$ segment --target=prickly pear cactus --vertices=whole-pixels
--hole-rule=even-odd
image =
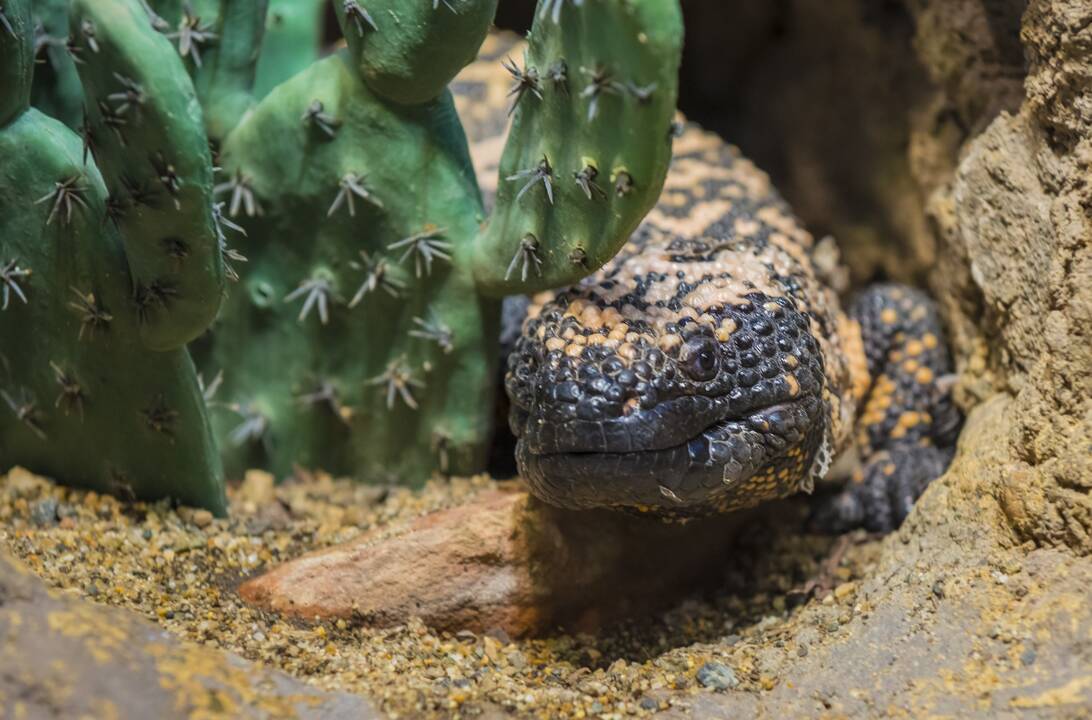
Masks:
[[[82,32],[80,72],[91,110],[85,139],[28,105],[32,74],[33,32],[29,0],[1,0],[0,7],[0,229],[0,461],[5,466],[19,464],[62,481],[138,498],[168,497],[223,513],[225,508],[221,470],[202,395],[185,343],[202,331],[216,314],[225,287],[219,230],[211,196],[211,162],[192,85],[169,42],[150,29],[138,0],[75,0],[71,25]]]
[[[254,87],[258,56],[264,32],[268,0],[142,0],[147,8],[149,23],[172,41],[190,73],[203,108],[205,125],[209,138],[215,142],[221,141],[255,102]]]
[[[491,427],[481,406],[490,404],[498,332],[497,303],[479,299],[469,265],[470,244],[483,214],[475,180],[444,76],[420,79],[412,93],[427,100],[405,105],[384,98],[365,77],[359,44],[352,40],[348,49],[319,62],[274,90],[223,144],[221,162],[231,183],[223,197],[249,235],[241,249],[250,259],[239,288],[230,298],[214,331],[211,352],[200,361],[207,378],[223,372],[215,415],[232,474],[254,464],[270,464],[282,475],[298,464],[377,479],[426,477],[435,466],[461,470],[479,467]],[[445,53],[456,47],[460,63],[470,59],[483,38],[496,4],[492,1],[453,3],[463,15],[475,15],[474,31],[445,37]],[[349,38],[375,32],[361,8],[338,6]],[[380,86],[414,74],[411,67],[371,65]],[[394,29],[414,22],[397,23],[374,2],[378,21]],[[452,11],[414,2],[428,11],[426,17]],[[415,40],[426,46],[437,38],[425,35]]]
[[[678,5],[674,0],[615,1],[541,0],[525,58],[509,58],[505,63],[513,79],[511,98],[514,118],[501,161],[496,208],[475,248],[474,271],[482,290],[490,294],[517,294],[574,283],[611,260],[658,199],[671,157],[671,123],[676,104],[678,64],[683,30]]]
[[[203,340],[197,357],[206,377],[216,377],[215,419],[231,475],[260,463],[283,475],[298,463],[373,480],[424,481],[434,470],[462,473],[481,469],[491,432],[501,296],[567,283],[590,273],[614,254],[656,199],[667,170],[682,30],[677,0],[546,0],[540,4],[527,58],[511,58],[514,129],[504,154],[496,212],[487,218],[447,83],[475,56],[495,11],[496,0],[338,0],[335,5],[348,47],[275,88],[232,132],[222,145],[223,201],[249,235],[241,249],[250,259],[239,290],[228,300],[211,337]]]
[[[31,102],[32,106],[50,116],[61,121],[73,129],[78,129],[82,123],[84,98],[76,66],[80,46],[69,40],[69,11],[70,0],[35,0],[32,4],[32,15],[35,28],[35,51],[36,61]]]
[[[327,0],[269,0],[264,37],[257,66],[254,93],[255,98],[264,98],[273,88],[302,70],[318,59],[322,43],[324,12],[328,4]]]

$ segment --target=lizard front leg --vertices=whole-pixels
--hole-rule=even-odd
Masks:
[[[935,304],[923,292],[901,285],[883,284],[870,287],[858,296],[851,309],[851,316],[859,323],[872,382],[857,423],[856,444],[864,462],[845,489],[818,508],[815,518],[818,527],[837,532],[860,526],[875,532],[888,532],[898,527],[929,483],[944,472],[952,457],[962,417],[951,401],[952,364]]]

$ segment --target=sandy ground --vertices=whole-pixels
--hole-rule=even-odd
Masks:
[[[679,706],[709,689],[696,676],[705,663],[721,662],[720,675],[701,674],[707,684],[746,693],[767,691],[785,680],[762,659],[770,646],[806,656],[809,643],[787,642],[787,627],[805,606],[807,580],[822,577],[825,583],[812,603],[832,612],[820,634],[835,633],[855,615],[856,580],[870,568],[878,545],[861,535],[837,539],[747,527],[736,556],[711,573],[717,587],[706,596],[683,599],[667,614],[617,627],[597,636],[559,634],[548,639],[512,642],[502,634],[434,634],[418,622],[382,632],[344,622],[303,628],[251,610],[234,594],[238,582],[269,565],[458,502],[495,486],[488,478],[435,482],[419,493],[361,487],[321,476],[301,478],[271,490],[258,477],[231,492],[232,519],[219,521],[201,511],[169,508],[166,504],[125,506],[110,497],[60,487],[16,470],[0,484],[0,531],[9,550],[50,584],[98,602],[134,610],[184,638],[225,649],[285,670],[318,686],[365,694],[394,716],[454,712],[468,715],[499,709],[526,711],[545,717],[626,716]],[[805,515],[801,504],[786,504],[783,509],[799,522]],[[840,562],[823,572],[833,548]]]
[[[785,502],[745,526],[731,557],[711,571],[708,591],[678,600],[670,611],[591,635],[558,634],[544,639],[514,642],[500,633],[435,633],[417,622],[381,631],[342,621],[312,626],[284,622],[246,607],[234,592],[241,580],[280,561],[467,500],[496,486],[489,478],[432,482],[423,492],[365,487],[323,476],[304,476],[274,488],[259,473],[231,491],[231,520],[165,504],[125,506],[111,497],[66,489],[17,470],[0,482],[0,533],[7,548],[50,585],[93,601],[133,610],[187,640],[227,650],[282,670],[320,688],[362,694],[392,717],[468,717],[513,714],[546,717],[628,717],[662,712],[669,717],[799,716],[804,717],[1085,717],[1092,708],[1092,624],[1088,606],[1092,564],[1054,550],[1000,552],[969,564],[975,540],[921,531],[919,513],[900,532],[882,541],[859,534],[833,538],[802,534],[805,502]],[[943,482],[929,497],[933,505],[946,502]]]

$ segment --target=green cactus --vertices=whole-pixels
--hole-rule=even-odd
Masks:
[[[327,5],[327,0],[270,0],[266,20],[266,26],[256,73],[254,96],[259,99],[264,98],[274,87],[306,68],[319,57],[322,39],[323,23],[323,12]]]
[[[33,17],[37,31],[35,43],[38,63],[34,73],[31,105],[37,109],[63,122],[73,129],[78,129],[83,119],[83,93],[72,52],[78,52],[78,46],[69,42],[69,24],[68,11],[71,0],[36,0],[32,4]]]
[[[255,103],[254,86],[258,56],[263,37],[268,0],[147,0],[146,6],[151,24],[171,39],[190,73],[204,112],[204,122],[209,139],[219,143]]]
[[[515,126],[505,151],[496,211],[487,218],[447,83],[476,54],[495,11],[496,0],[339,0],[334,4],[349,47],[274,88],[222,143],[225,201],[249,234],[242,248],[251,261],[241,286],[228,300],[212,336],[201,342],[197,360],[208,377],[222,372],[215,419],[230,475],[260,463],[283,475],[299,464],[375,480],[423,481],[434,471],[469,472],[481,469],[492,428],[500,296],[569,283],[595,270],[620,248],[659,194],[668,163],[682,29],[677,0],[545,0],[540,4],[525,64],[512,61]]]
[[[602,266],[615,255],[659,197],[671,156],[669,129],[675,109],[678,66],[682,29],[678,6],[675,1],[599,2],[578,0],[566,9],[566,0],[543,0],[523,65],[509,59],[508,66],[514,80],[516,111],[501,163],[496,208],[475,248],[474,273],[482,291],[492,295],[516,294],[572,284]],[[513,255],[513,238],[519,238],[523,250]]]
[[[495,212],[486,216],[447,83],[474,56],[495,10],[496,0],[338,1],[334,4],[349,47],[268,90],[313,56],[319,20],[313,1],[275,4],[267,43],[265,0],[78,0],[72,12],[70,49],[87,62],[78,69],[88,98],[84,154],[92,150],[98,165],[53,181],[40,246],[57,253],[62,213],[65,229],[97,238],[123,266],[100,278],[82,265],[76,277],[96,286],[67,301],[84,312],[77,327],[86,334],[104,322],[135,349],[107,363],[136,377],[167,357],[176,364],[149,374],[146,387],[168,387],[141,414],[146,427],[171,440],[200,438],[188,448],[192,474],[219,488],[219,471],[208,463],[208,436],[193,380],[182,345],[203,332],[219,306],[224,278],[222,237],[211,203],[211,169],[204,135],[223,148],[224,180],[215,188],[250,234],[245,247],[253,259],[244,284],[225,307],[215,334],[199,342],[201,366],[220,391],[213,401],[230,471],[266,463],[282,474],[298,463],[371,478],[421,480],[436,469],[465,473],[481,467],[490,434],[500,296],[574,282],[613,256],[655,200],[666,172],[681,34],[677,0],[542,0],[526,58],[509,60],[515,121],[504,153]],[[21,63],[34,46],[24,3],[8,0],[0,31],[11,26],[0,82],[0,120],[13,127],[49,125],[39,114],[25,110],[31,72]],[[39,358],[28,352],[26,361],[2,358],[7,382],[19,385],[11,445],[34,463],[45,462],[25,447],[50,445],[39,436],[47,420],[74,434],[33,401],[44,390]],[[39,312],[74,312],[50,293],[65,282],[15,256],[2,264],[5,305],[42,295]],[[138,495],[186,494],[175,482],[113,467],[109,477],[73,474],[78,465],[103,465],[78,452],[52,461],[59,475],[110,488],[121,471]],[[40,346],[74,365],[51,367],[54,383],[71,380],[92,360],[58,335],[66,324],[59,318],[46,324],[58,334]],[[57,137],[54,129],[30,135],[37,153],[70,151],[73,136]],[[11,171],[1,179],[13,197],[36,184]],[[43,222],[38,208],[17,219],[21,229]],[[42,0],[40,12],[62,13],[65,2]],[[41,99],[76,96],[44,84]],[[82,225],[92,216],[110,219],[97,233]],[[30,252],[5,239],[10,256]],[[111,388],[105,365],[95,381]],[[82,412],[86,386],[76,382]],[[20,339],[18,324],[2,334]],[[49,162],[27,163],[43,174]],[[127,393],[107,390],[124,405]]]
[[[34,30],[28,3],[5,0],[0,5],[0,126],[6,125],[26,110],[30,100],[33,73],[34,53]]]
[[[169,42],[151,29],[138,0],[75,0],[70,21],[84,61],[78,66],[91,110],[84,139],[29,105],[33,38],[29,0],[1,0],[0,33],[0,197],[0,457],[6,465],[19,464],[69,483],[141,498],[169,497],[221,513],[226,511],[221,469],[201,390],[185,343],[204,330],[217,311],[225,287],[220,231],[211,196],[211,161],[192,84]]]

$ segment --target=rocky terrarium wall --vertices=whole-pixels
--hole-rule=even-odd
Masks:
[[[881,540],[855,535],[835,543],[800,536],[801,502],[754,524],[723,560],[729,590],[617,634],[514,643],[502,634],[440,633],[413,621],[379,632],[339,622],[300,627],[243,604],[233,584],[258,568],[352,538],[357,529],[455,504],[491,486],[480,478],[417,495],[319,481],[312,487],[272,486],[272,478],[254,473],[232,496],[232,520],[150,506],[136,511],[95,495],[65,495],[17,472],[0,485],[4,545],[52,584],[140,612],[185,638],[271,663],[326,690],[362,692],[369,701],[303,689],[279,674],[262,686],[261,707],[282,708],[282,695],[319,716],[363,716],[371,711],[501,716],[504,711],[619,716],[660,711],[664,717],[821,716],[1087,717],[1092,705],[1092,199],[1092,3],[1085,0],[785,0],[738,3],[686,0],[687,43],[680,89],[682,110],[738,145],[764,169],[817,236],[834,235],[849,267],[847,290],[882,277],[926,286],[942,305],[959,372],[955,394],[967,417],[955,463],[926,493],[899,531]],[[0,574],[0,627],[11,640],[0,652],[0,696],[59,713],[97,712],[101,694],[136,698],[118,706],[135,717],[149,708],[237,709],[265,677],[234,655],[185,660],[190,650],[146,646],[170,697],[145,700],[108,668],[132,662],[151,629],[127,625],[88,603],[45,599],[30,577],[4,569]],[[86,651],[98,662],[78,675],[49,662]],[[519,27],[528,3],[505,0],[497,22]],[[45,689],[51,676],[72,681],[81,691],[53,696]],[[821,578],[802,598],[795,584],[801,574]],[[69,615],[78,620],[69,634],[46,633]],[[27,673],[25,658],[33,656],[53,675]],[[221,667],[234,668],[230,687],[216,678]],[[65,614],[36,619],[36,608]],[[77,568],[99,561],[91,577]],[[48,500],[49,523],[36,517]]]

